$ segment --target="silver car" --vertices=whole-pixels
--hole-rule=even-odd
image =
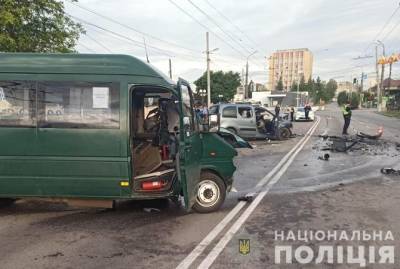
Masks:
[[[219,104],[210,107],[209,113],[211,122],[217,122],[219,126],[228,130],[233,133],[245,138],[261,139],[268,138],[276,138],[277,136],[275,131],[276,127],[276,118],[273,113],[262,107],[257,107],[245,104]],[[289,138],[292,134],[292,123],[286,120],[280,119],[279,123],[280,137],[284,139]]]

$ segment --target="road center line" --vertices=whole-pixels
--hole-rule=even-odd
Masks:
[[[302,149],[311,137],[318,125],[320,119],[319,116],[316,122],[307,134],[301,144],[290,157],[290,159],[284,165],[280,171],[270,180],[262,191],[257,195],[255,199],[250,205],[240,216],[227,232],[220,240],[198,267],[202,269],[208,269],[213,263],[229,242],[255,209],[270,190],[278,181],[286,171],[294,160],[297,155]]]
[[[185,269],[189,267],[204,251],[212,242],[218,235],[232,220],[248,202],[241,201],[225,216],[223,220],[216,225],[211,231],[192,251],[176,268],[179,269]],[[296,150],[299,146],[300,147],[307,137],[310,137],[312,133],[314,128],[318,125],[320,118],[317,119],[317,120],[302,139],[291,149],[271,171],[263,178],[260,181],[256,186],[256,189],[261,187],[269,181],[272,177],[287,161]]]

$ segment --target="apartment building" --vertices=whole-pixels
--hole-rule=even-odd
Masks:
[[[297,80],[304,76],[306,82],[312,76],[313,64],[313,54],[309,49],[305,48],[300,49],[296,49],[280,50],[276,51],[273,55],[269,57],[269,76],[268,89],[275,90],[279,80],[282,76],[284,91],[289,91],[293,83],[298,81]]]

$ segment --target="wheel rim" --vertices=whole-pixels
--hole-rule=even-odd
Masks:
[[[218,186],[214,181],[209,180],[205,180],[201,182],[200,181],[197,196],[197,201],[201,206],[206,207],[211,207],[213,206],[219,201],[220,197],[220,190]]]

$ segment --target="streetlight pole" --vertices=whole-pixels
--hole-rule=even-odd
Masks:
[[[246,69],[245,86],[245,92],[244,96],[246,100],[248,97],[248,83],[249,67],[249,58],[258,52],[256,51],[255,51],[249,55],[248,56],[246,62]]]
[[[385,46],[383,42],[378,40],[377,39],[376,52],[376,61],[377,83],[378,106],[378,111],[380,112],[382,111],[381,102],[382,96],[381,98],[383,87],[384,73],[385,69],[385,65],[383,64],[382,63],[381,78],[379,82],[379,75],[378,50],[378,45],[382,45],[383,55],[385,58]]]
[[[376,64],[376,74],[377,90],[378,103],[377,106],[379,112],[381,112],[380,101],[380,97],[381,91],[380,86],[379,75],[379,71],[378,54],[378,45],[376,44],[375,48]]]
[[[297,86],[296,99],[297,103],[296,101],[296,107],[299,107],[300,103],[300,99],[299,95],[300,91],[299,90],[299,77],[297,74]]]
[[[210,61],[211,63],[210,54],[213,52],[218,50],[218,48],[216,48],[210,51],[209,46],[209,32],[206,32],[206,49],[207,67],[207,106],[210,107],[211,105],[211,94],[210,69]]]
[[[210,59],[209,42],[209,32],[206,32],[206,48],[207,66],[207,107],[210,107],[211,105],[211,94],[210,77]]]

